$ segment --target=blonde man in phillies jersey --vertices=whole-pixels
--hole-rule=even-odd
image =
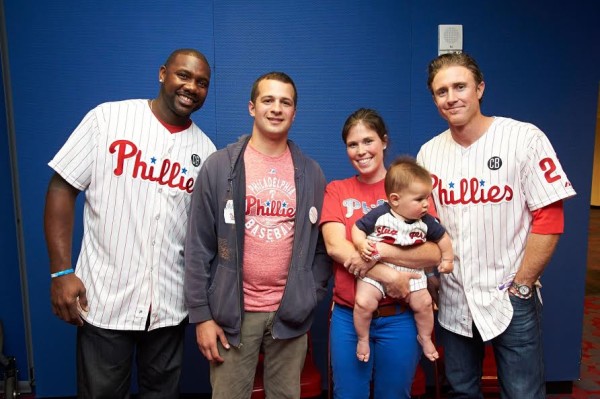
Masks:
[[[87,114],[49,164],[55,171],[48,188],[45,212],[45,232],[50,261],[52,310],[60,319],[77,326],[77,385],[79,398],[128,398],[132,361],[135,352],[140,398],[178,398],[187,312],[183,300],[183,253],[187,219],[196,177],[204,160],[216,150],[214,144],[190,119],[191,114],[202,107],[208,92],[211,70],[205,56],[193,49],[180,49],[173,52],[158,71],[159,93],[153,100],[135,99],[101,104]],[[71,248],[76,196],[85,191],[84,232],[80,253],[75,270],[71,258]]]
[[[455,268],[452,274],[429,278],[432,287],[440,286],[438,302],[447,377],[450,385],[449,397],[481,398],[480,381],[485,341],[490,341],[494,348],[502,398],[545,398],[545,389],[541,329],[541,306],[538,280],[551,257],[563,230],[563,199],[576,195],[547,137],[534,125],[507,118],[486,116],[481,113],[480,105],[485,87],[482,73],[473,58],[464,53],[442,55],[430,62],[428,85],[440,115],[448,122],[450,128],[423,145],[417,157],[418,161],[432,173],[433,185],[432,198],[440,220],[445,226],[453,241],[455,257]]]

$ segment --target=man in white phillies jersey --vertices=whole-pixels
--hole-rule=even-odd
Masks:
[[[151,100],[142,99],[103,103],[89,112],[49,164],[55,171],[48,186],[44,223],[50,263],[52,310],[60,319],[77,326],[77,382],[79,398],[123,398],[129,396],[132,360],[135,352],[140,398],[178,398],[187,312],[183,300],[183,254],[187,219],[195,180],[202,163],[216,148],[209,138],[190,119],[191,114],[202,107],[208,92],[211,70],[205,55],[193,49],[180,49],[173,52],[158,72],[160,87],[158,97]],[[76,197],[85,190],[84,231],[80,254],[75,269],[70,257]]]
[[[441,275],[441,285],[436,276],[429,279],[432,287],[440,286],[438,303],[447,378],[450,385],[449,397],[482,398],[480,383],[485,342],[490,341],[494,348],[501,392],[503,398],[545,398],[545,389],[541,329],[541,306],[538,280],[551,257],[563,230],[563,199],[576,195],[547,137],[534,125],[506,118],[483,116],[480,106],[485,87],[482,73],[472,57],[462,54],[442,54],[430,63],[428,85],[440,114],[448,123],[449,129],[424,144],[417,157],[418,161],[432,173],[433,185],[432,197],[440,220],[445,226],[453,241],[455,257],[453,274]]]

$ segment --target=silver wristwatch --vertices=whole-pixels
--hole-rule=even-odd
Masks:
[[[527,285],[517,283],[517,282],[513,281],[510,287],[514,288],[515,295],[523,299],[528,299],[532,296],[533,292],[532,293],[532,288]]]

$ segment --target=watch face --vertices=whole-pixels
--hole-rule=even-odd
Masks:
[[[528,296],[529,295],[531,290],[530,289],[528,286],[524,285],[520,285],[518,288],[519,293],[524,296]]]

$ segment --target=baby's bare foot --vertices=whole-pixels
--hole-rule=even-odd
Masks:
[[[421,336],[417,335],[417,339],[420,344],[422,347],[424,355],[431,361],[436,361],[439,357],[439,355],[435,346],[430,338],[424,340]]]
[[[363,340],[358,340],[356,354],[359,361],[364,362],[368,362],[370,353],[369,339]]]

